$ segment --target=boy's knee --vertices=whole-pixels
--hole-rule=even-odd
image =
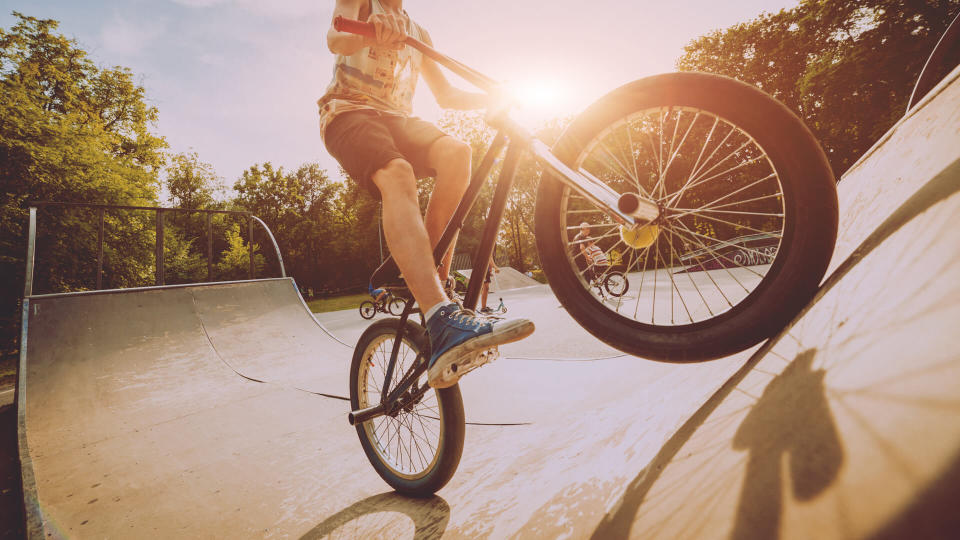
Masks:
[[[447,136],[436,141],[433,154],[435,163],[435,168],[439,169],[446,167],[460,169],[469,169],[472,153],[471,147],[467,144],[454,138]]]
[[[390,161],[383,167],[377,170],[372,177],[373,182],[380,191],[382,196],[395,196],[412,195],[416,198],[416,177],[412,166],[408,161],[398,158]]]

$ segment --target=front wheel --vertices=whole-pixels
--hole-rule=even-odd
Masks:
[[[395,316],[400,316],[405,308],[405,301],[401,298],[395,296],[390,299],[388,305],[388,309],[389,313]]]
[[[366,300],[361,303],[359,307],[359,311],[362,318],[367,319],[372,319],[377,312],[376,305],[371,300]]]
[[[621,195],[631,193],[656,203],[660,216],[644,227],[626,227],[556,178],[546,174],[539,187],[536,205],[536,241],[545,273],[556,296],[576,321],[601,340],[621,350],[650,359],[679,362],[705,360],[735,353],[777,333],[812,298],[828,266],[836,237],[838,215],[835,182],[827,159],[807,128],[783,105],[755,88],[726,77],[699,73],[673,73],[646,78],[623,86],[599,100],[571,123],[552,150],[565,164]],[[617,256],[632,287],[614,300],[598,298],[591,293],[587,269],[577,265],[578,245],[592,241],[603,252]]]
[[[465,433],[465,418],[462,400],[458,384],[444,389],[429,388],[425,371],[403,399],[408,400],[393,416],[387,415],[374,418],[356,426],[362,447],[374,469],[392,487],[400,493],[416,496],[427,496],[442,488],[453,476],[461,458]],[[353,411],[379,404],[389,362],[399,327],[399,319],[381,319],[370,325],[360,338],[355,349],[350,371],[350,398]],[[421,360],[420,356],[428,353],[429,342],[424,328],[408,320],[391,380],[391,389]]]
[[[612,297],[622,297],[629,290],[629,281],[625,274],[619,271],[612,271],[606,275],[603,281],[603,287]]]

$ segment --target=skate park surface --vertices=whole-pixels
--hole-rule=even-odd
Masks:
[[[816,298],[781,334],[751,350],[712,362],[676,366],[629,357],[597,341],[570,319],[545,285],[500,291],[510,315],[530,317],[539,329],[530,339],[502,347],[502,358],[460,382],[468,421],[464,455],[454,479],[431,499],[413,499],[394,494],[372,469],[347,418],[347,376],[353,345],[367,324],[354,310],[311,316],[290,279],[27,297],[25,303],[26,336],[17,395],[28,529],[35,537],[370,538],[952,538],[960,525],[960,353],[953,339],[960,323],[960,69],[954,71],[851,169],[840,184],[840,234],[831,266]]]

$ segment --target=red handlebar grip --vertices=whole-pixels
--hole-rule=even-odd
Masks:
[[[371,37],[375,37],[375,31],[372,24],[345,18],[339,15],[335,17],[333,24],[335,30],[348,33]]]

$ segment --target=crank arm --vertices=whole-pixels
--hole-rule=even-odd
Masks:
[[[377,417],[391,413],[391,411],[404,406],[404,403],[396,403],[403,395],[417,380],[425,370],[425,362],[422,356],[419,356],[417,365],[412,371],[408,372],[397,386],[385,397],[380,404],[370,407],[353,411],[348,414],[348,422],[352,425],[356,425]],[[425,393],[426,385],[416,396],[412,396],[414,399]]]
[[[371,407],[356,410],[348,413],[348,422],[354,426],[375,418],[389,414],[392,410],[404,407],[409,400],[398,404],[399,395],[394,395],[381,403]],[[430,387],[425,386],[409,397],[410,400],[415,400],[422,396]],[[404,391],[412,385],[415,379],[411,378],[407,384],[401,386],[393,392],[399,393]]]

